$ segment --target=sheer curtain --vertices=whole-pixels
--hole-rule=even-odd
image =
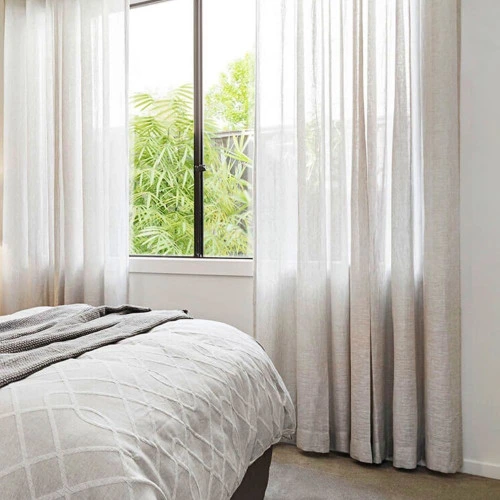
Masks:
[[[128,5],[126,0],[5,0],[3,71],[4,90],[3,137],[2,257],[1,261],[3,314],[26,307],[77,302],[114,304],[126,301],[128,273],[128,193],[126,32]]]
[[[258,8],[257,62],[255,335],[272,357],[295,399],[298,424],[296,442],[301,449],[318,452],[342,451],[361,461],[378,463],[391,456],[396,467],[414,468],[422,458],[430,469],[452,473],[461,467],[460,333],[458,204],[459,182],[458,129],[458,0],[260,0]]]

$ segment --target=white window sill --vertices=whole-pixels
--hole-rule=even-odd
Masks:
[[[170,274],[193,275],[222,276],[228,276],[253,277],[253,259],[229,259],[183,258],[155,257],[131,256],[130,259],[129,272],[141,274]]]

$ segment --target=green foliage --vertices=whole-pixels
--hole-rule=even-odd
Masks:
[[[181,255],[193,253],[193,148],[192,89],[184,85],[163,99],[155,99],[147,94],[138,94],[133,97],[133,104],[138,113],[132,120],[133,150],[131,235],[132,239],[132,254],[162,254]]]
[[[185,85],[173,90],[163,98],[155,98],[148,94],[136,94],[132,99],[134,110],[131,126],[133,149],[131,228],[131,252],[135,254],[158,255],[193,255],[194,235],[193,219],[194,215],[193,142],[194,133],[193,114],[193,87]],[[205,162],[208,166],[204,184],[205,254],[215,256],[238,256],[251,254],[249,231],[251,224],[251,187],[247,179],[251,179],[251,160],[247,154],[250,136],[246,134],[227,134],[223,137],[215,131],[222,125],[230,130],[249,127],[248,113],[253,107],[252,96],[246,87],[253,76],[253,68],[246,55],[243,60],[233,63],[227,74],[221,76],[221,81],[232,82],[230,85],[212,90],[205,126]],[[245,77],[244,71],[252,72]]]
[[[217,124],[220,130],[243,130],[253,128],[254,90],[254,82],[255,60],[253,54],[247,53],[244,57],[235,61],[230,64],[227,72],[221,74],[218,83],[210,89],[206,97],[207,118],[214,120]]]

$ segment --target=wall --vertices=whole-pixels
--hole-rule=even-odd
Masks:
[[[500,0],[462,0],[462,77],[461,100],[461,254],[462,280],[462,339],[463,365],[462,369],[463,405],[464,472],[500,478],[500,30]],[[224,321],[250,333],[252,329],[252,276],[231,276],[135,273],[131,274],[131,302],[161,307],[188,307],[195,316]]]
[[[159,309],[188,309],[195,317],[225,322],[251,335],[253,328],[253,265],[252,261],[196,259],[169,259],[136,257],[131,259],[130,287],[129,302]]]
[[[168,274],[153,274],[131,273],[130,278],[130,303],[156,308],[183,309],[187,308],[194,317],[219,321],[227,323],[251,335],[253,327],[253,279],[249,277],[219,276]]]
[[[462,278],[462,348],[463,358],[462,375],[463,397],[464,471],[500,478],[500,29],[500,0],[462,0],[461,150],[461,256]]]

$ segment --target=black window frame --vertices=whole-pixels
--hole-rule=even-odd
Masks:
[[[203,0],[191,0],[193,4],[193,41],[194,79],[193,86],[194,94],[193,98],[194,104],[193,108],[194,114],[193,118],[194,122],[194,204],[194,253],[193,258],[218,259],[251,260],[254,258],[249,256],[240,257],[236,256],[227,256],[221,257],[204,255],[204,197],[203,174],[206,170],[204,162],[204,117],[203,110],[204,106],[203,85]],[[143,7],[154,4],[180,0],[136,0],[129,3],[130,9]],[[185,255],[132,255],[144,257],[187,258],[192,257]]]

